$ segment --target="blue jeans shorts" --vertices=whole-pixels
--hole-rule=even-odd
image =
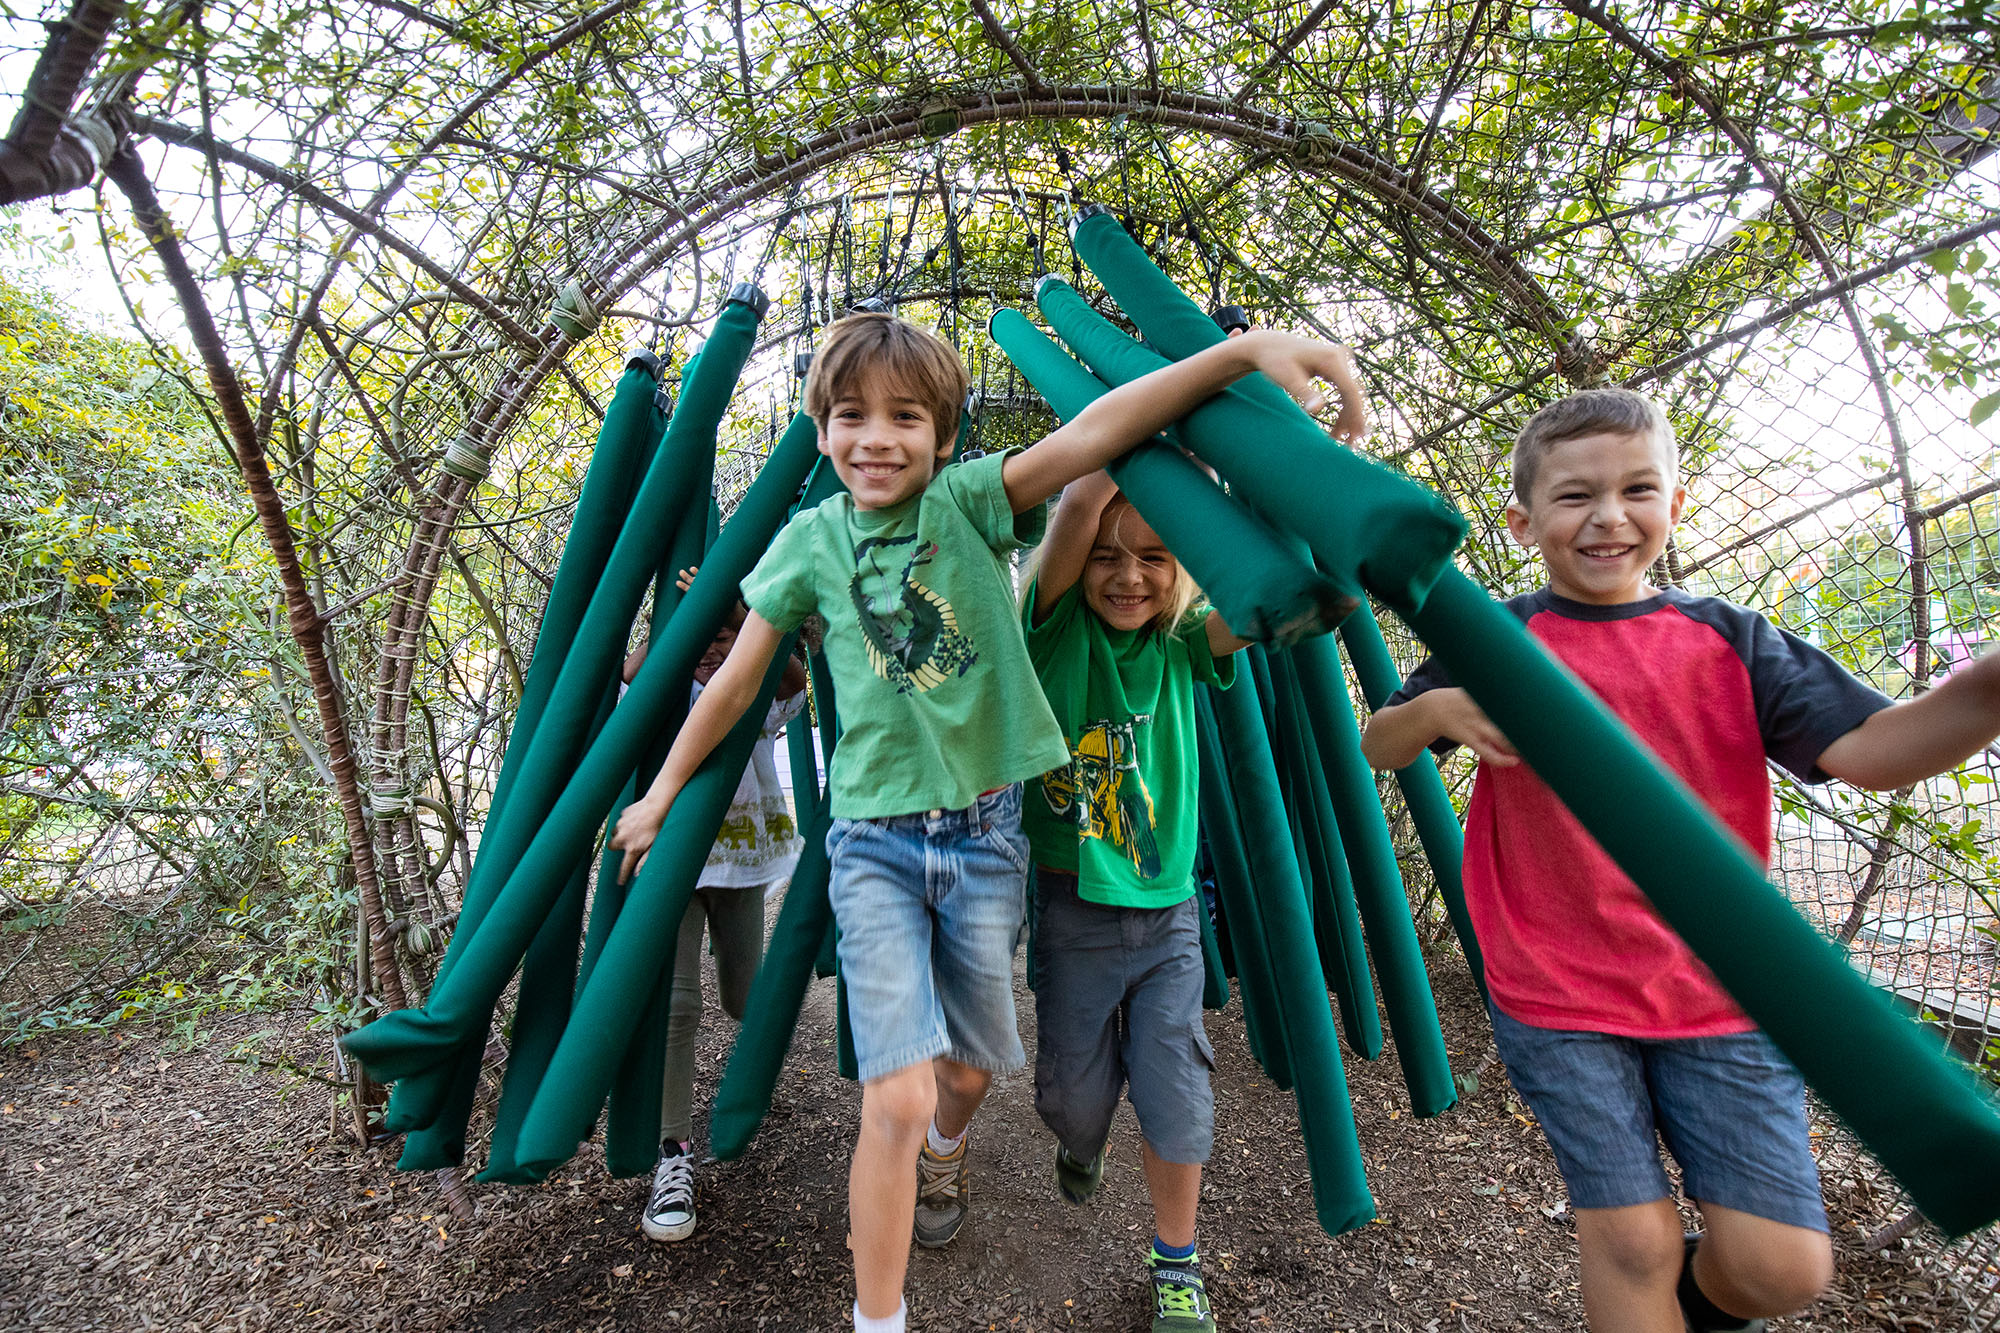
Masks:
[[[1820,1232],[1828,1231],[1804,1108],[1804,1086],[1799,1074],[1761,1031],[1712,1037],[1646,1040],[1600,1033],[1536,1028],[1490,1008],[1495,1039],[1510,1080],[1540,1121],[1576,1208],[1611,1208],[1673,1198],[1660,1155],[1661,1140],[1682,1169],[1684,1193],[1693,1200]]]
[[[987,794],[967,808],[861,820],[833,819],[826,841],[831,862],[829,894],[838,930],[838,959],[847,994],[858,1076],[863,1083],[942,1056],[994,1073],[1020,1069],[1027,1061],[1018,1033],[1012,987],[1012,957],[1024,918],[1028,847],[1020,822],[1021,787],[1017,784]]]
[[[1151,909],[1105,906],[1079,898],[1075,876],[1043,868],[1037,872],[1038,925],[1033,937],[1038,981],[1035,1101],[1041,1118],[1071,1155],[1087,1161],[1106,1143],[1122,1088],[1133,1103],[1145,1139],[1162,1161],[1203,1164],[1211,1154],[1213,1126],[1212,1051],[1201,1014],[1205,974],[1198,913],[1204,909],[1198,892],[1173,907]]]

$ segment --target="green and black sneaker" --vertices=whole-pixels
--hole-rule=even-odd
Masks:
[[[1206,1294],[1197,1253],[1180,1260],[1165,1258],[1154,1249],[1146,1259],[1153,1285],[1155,1313],[1151,1328],[1152,1333],[1214,1333],[1217,1328]]]
[[[1089,1201],[1100,1187],[1106,1160],[1106,1147],[1101,1147],[1093,1159],[1085,1162],[1071,1155],[1065,1147],[1058,1143],[1055,1158],[1055,1173],[1059,1189],[1064,1199],[1075,1206]]]

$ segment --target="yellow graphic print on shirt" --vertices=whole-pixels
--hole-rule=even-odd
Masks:
[[[1142,878],[1157,878],[1161,873],[1154,802],[1138,769],[1136,729],[1151,722],[1151,715],[1137,715],[1122,723],[1100,722],[1089,725],[1073,745],[1070,766],[1049,771],[1042,779],[1042,790],[1055,817],[1074,821],[1081,836],[1106,842],[1131,863]]]
[[[978,659],[970,638],[959,630],[955,612],[944,598],[916,580],[914,573],[933,558],[938,548],[932,542],[918,543],[915,533],[900,537],[863,539],[854,545],[855,573],[848,587],[863,633],[868,658],[878,676],[894,684],[899,693],[925,692],[951,678],[963,675]]]

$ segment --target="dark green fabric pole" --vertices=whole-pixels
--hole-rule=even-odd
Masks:
[[[1204,974],[1203,1008],[1210,1010],[1221,1010],[1227,1006],[1230,996],[1230,989],[1214,923],[1207,905],[1197,887],[1195,905],[1200,929]]]
[[[657,364],[650,356],[630,358],[604,418],[544,612],[482,836],[482,852],[463,891],[460,915],[434,986],[451,971],[463,946],[490,908],[506,873],[499,860],[483,853],[502,826],[516,782],[641,479],[648,470],[667,418],[657,401]],[[440,1169],[462,1163],[465,1134],[484,1053],[484,1041],[463,1050],[453,1071],[434,1080],[441,1110],[431,1131],[415,1132],[405,1143],[398,1165],[405,1170]]]
[[[674,695],[685,700],[685,679],[736,598],[739,583],[770,541],[818,452],[812,422],[802,416],[780,443],[704,565],[684,603],[595,744],[590,749],[512,876],[551,902],[594,839],[597,827],[658,730]],[[435,987],[426,1009],[401,1011],[347,1037],[346,1047],[382,1078],[400,1078],[435,1068],[465,1042],[466,1025],[483,1017],[538,922],[515,922],[488,942],[480,931],[468,947],[484,954],[477,983]]]
[[[1189,418],[1222,426],[1207,439],[1186,436],[1195,452],[1216,466],[1257,510],[1310,542],[1326,570],[1345,589],[1361,583],[1397,606],[1416,606],[1450,561],[1465,532],[1465,522],[1443,499],[1416,483],[1339,446],[1280,389],[1253,375]],[[1207,315],[1164,276],[1113,217],[1099,214],[1082,220],[1073,232],[1073,248],[1152,343],[1172,359],[1183,358],[1226,337]],[[1083,361],[1108,382],[1123,383],[1129,376],[1111,374],[1058,328]],[[1299,476],[1311,476],[1312,486],[1297,485]],[[1111,329],[1129,347],[1137,346]]]
[[[1343,669],[1332,639],[1323,635],[1292,650],[1307,715],[1322,758],[1372,962],[1414,1112],[1423,1118],[1439,1114],[1457,1102],[1457,1094],[1427,972],[1372,771],[1360,749],[1360,737]]]
[[[1804,1075],[1806,1080],[1896,1177],[1926,1216],[1952,1236],[1971,1232],[2000,1218],[2000,1115],[1989,1096],[1799,915],[1688,788],[1652,759],[1626,728],[1535,642],[1516,617],[1455,570],[1439,581],[1426,605],[1408,620],[1433,653],[1696,954]]]
[[[536,934],[525,955],[509,1041],[506,1066],[488,1154],[488,1164],[477,1178],[483,1181],[526,1180],[514,1172],[514,1147],[522,1119],[569,1017],[578,964],[578,944],[591,868],[590,857],[580,858],[562,894]],[[598,716],[590,729],[595,736],[617,700],[615,687],[606,688]],[[441,1123],[411,1137],[420,1138],[440,1128]]]
[[[1223,490],[1174,447],[1155,441],[1141,445],[1109,465],[1113,480],[1186,567],[1204,595],[1241,637],[1281,642],[1327,631],[1359,603],[1291,550],[1291,541]],[[1071,419],[1107,388],[1014,310],[1001,310],[989,326],[995,340],[1063,420]],[[1049,300],[1077,299],[1074,292],[1057,282],[1049,290]]]
[[[1211,694],[1213,711],[1251,865],[1256,904],[1270,956],[1270,972],[1277,989],[1279,1018],[1289,1059],[1319,1221],[1330,1236],[1366,1226],[1376,1215],[1360,1153],[1332,1015],[1313,948],[1304,892],[1295,863],[1286,855],[1282,808],[1268,736],[1261,725],[1252,681],[1240,678],[1232,689]]]
[[[748,994],[744,1017],[711,1107],[709,1127],[709,1150],[721,1160],[734,1160],[746,1149],[768,1111],[796,1027],[821,939],[831,927],[826,840],[830,820],[827,797],[817,797],[807,806],[800,791],[804,847],[786,892],[768,947]]]
[[[1287,795],[1305,814],[1305,844],[1313,881],[1308,885],[1314,931],[1324,979],[1338,1002],[1344,1034],[1350,1049],[1369,1061],[1380,1057],[1383,1049],[1383,1033],[1372,975],[1341,837],[1299,692],[1292,655],[1279,652],[1269,659],[1281,713],[1273,747],[1296,772],[1296,790]]]
[[[844,978],[836,966],[836,1066],[840,1076],[850,1081],[858,1081],[858,1062],[853,1040],[849,1005]]]
[[[830,776],[832,759],[839,735],[837,699],[823,651],[810,654],[808,662],[822,753]],[[822,978],[834,976],[836,972],[836,939],[832,919],[829,915],[815,964],[815,976]],[[831,468],[823,468],[824,473],[831,474]]]
[[[670,982],[671,947],[696,882],[762,728],[765,715],[783,672],[791,639],[788,635],[778,659],[773,661],[754,702],[679,793],[607,939],[587,989],[577,997],[573,1014],[521,1129],[517,1154],[521,1169],[538,1178],[573,1155],[593,1127],[615,1081],[632,1037],[634,1016]],[[609,1161],[612,1170],[634,1175],[652,1166],[652,1153],[641,1163]]]
[[[672,970],[668,965],[632,1034],[611,1090],[605,1128],[605,1156],[613,1175],[633,1175],[650,1171],[658,1156]],[[716,450],[712,445],[704,451],[695,485],[680,516],[672,547],[655,580],[654,605],[648,640],[663,631],[684,598],[677,579],[680,569],[700,566],[710,546],[710,520],[718,512],[713,493]],[[663,727],[659,744],[647,755],[635,777],[635,792],[651,785],[671,743],[671,735]],[[666,947],[669,960],[678,944],[678,926]],[[672,720],[677,732],[687,713],[683,707]]]
[[[1431,755],[1426,751],[1395,775],[1462,952],[1483,1000],[1490,1000],[1486,988],[1483,959],[1465,902],[1462,878],[1463,829]],[[1370,709],[1379,709],[1402,683],[1372,611],[1364,605],[1340,624],[1339,633]]]
[[[1218,900],[1231,934],[1248,1043],[1260,1066],[1281,1090],[1291,1090],[1292,1078],[1282,1037],[1268,946],[1256,906],[1250,871],[1218,736],[1209,686],[1195,689],[1201,820],[1214,858]]]

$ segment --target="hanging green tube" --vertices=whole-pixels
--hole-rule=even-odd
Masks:
[[[1924,1214],[1950,1235],[1963,1235],[2000,1219],[2000,1113],[1983,1090],[1798,914],[1692,792],[1648,755],[1639,741],[1532,638],[1518,619],[1455,569],[1440,580],[1423,609],[1406,618],[1431,651],[1702,961],[1826,1102],[1900,1181]]]
[[[778,446],[702,568],[681,609],[648,656],[647,661],[520,861],[513,876],[553,900],[577,859],[588,851],[600,822],[648,746],[657,738],[659,724],[675,696],[685,700],[685,679],[738,595],[738,585],[769,543],[817,455],[817,429],[802,415]],[[441,982],[423,1010],[402,1010],[345,1038],[346,1047],[382,1078],[400,1078],[438,1067],[464,1042],[465,1025],[484,1016],[536,923],[517,924],[486,942],[479,931],[468,948],[484,952],[479,986],[464,984],[454,994]],[[419,1106],[405,1128],[418,1127]]]
[[[1241,637],[1280,643],[1327,631],[1359,603],[1291,550],[1289,540],[1217,485],[1177,449],[1156,440],[1141,445],[1109,465],[1111,477],[1186,567],[1206,598]],[[990,321],[991,335],[1062,420],[1069,420],[1108,389],[1016,311],[1003,308]],[[1058,281],[1050,299],[1076,295]]]
[[[670,981],[671,946],[718,828],[737,789],[784,669],[792,636],[787,636],[751,707],[699,767],[677,797],[607,939],[588,988],[577,997],[573,1014],[522,1126],[517,1152],[520,1168],[538,1179],[571,1156],[591,1131],[619,1073],[633,1033],[633,1019]],[[613,1172],[635,1175],[651,1168],[654,1154],[647,1152],[642,1162],[609,1160]]]
[[[1282,1038],[1268,945],[1257,909],[1247,854],[1243,847],[1234,794],[1229,787],[1226,764],[1221,753],[1209,687],[1199,685],[1195,691],[1198,759],[1200,767],[1199,803],[1202,823],[1214,860],[1219,905],[1230,928],[1248,1043],[1259,1064],[1281,1091],[1293,1088],[1289,1062]]]
[[[1310,885],[1313,927],[1325,980],[1339,1003],[1343,1029],[1349,1048],[1370,1061],[1381,1056],[1383,1036],[1374,983],[1341,836],[1305,714],[1291,654],[1272,655],[1273,681],[1281,706],[1278,732],[1286,741],[1287,761],[1299,767],[1298,790],[1291,798],[1307,812],[1307,850],[1314,882]]]
[[[712,1104],[709,1125],[709,1150],[720,1160],[734,1160],[742,1154],[768,1113],[807,991],[820,941],[831,927],[826,839],[830,821],[828,798],[819,795],[811,806],[802,806],[804,848],[786,891],[765,955],[752,982],[741,1025]]]
[[[1213,711],[1251,865],[1257,910],[1261,913],[1284,1043],[1287,1048],[1318,1218],[1328,1235],[1339,1235],[1366,1225],[1375,1215],[1359,1147],[1330,1007],[1311,945],[1311,928],[1296,864],[1285,854],[1282,807],[1272,756],[1251,681],[1240,678],[1232,689],[1211,694]]]
[[[1463,829],[1431,755],[1427,751],[1395,774],[1448,916],[1482,1000],[1490,1001],[1486,988],[1483,959],[1465,902],[1462,878]],[[1364,604],[1338,628],[1369,708],[1378,710],[1402,683],[1372,611]]]
[[[1185,437],[1194,452],[1216,466],[1257,511],[1310,542],[1327,572],[1345,589],[1362,584],[1398,607],[1418,605],[1451,559],[1466,530],[1464,520],[1438,496],[1413,481],[1337,445],[1287,394],[1259,376],[1250,376],[1187,419],[1217,426],[1206,438]],[[1099,214],[1082,219],[1072,233],[1073,248],[1151,342],[1171,359],[1182,359],[1226,337],[1212,319],[1170,282],[1111,215]],[[1113,373],[1059,326],[1057,331],[1087,365],[1107,382],[1121,383],[1134,376]],[[1129,348],[1144,351],[1108,324],[1102,325]],[[1314,485],[1298,486],[1299,475],[1311,475]]]
[[[1436,1116],[1456,1103],[1457,1094],[1429,980],[1371,767],[1360,750],[1360,737],[1340,660],[1330,637],[1300,643],[1292,650],[1306,712],[1318,747],[1350,867],[1356,901],[1413,1110],[1420,1117]]]

